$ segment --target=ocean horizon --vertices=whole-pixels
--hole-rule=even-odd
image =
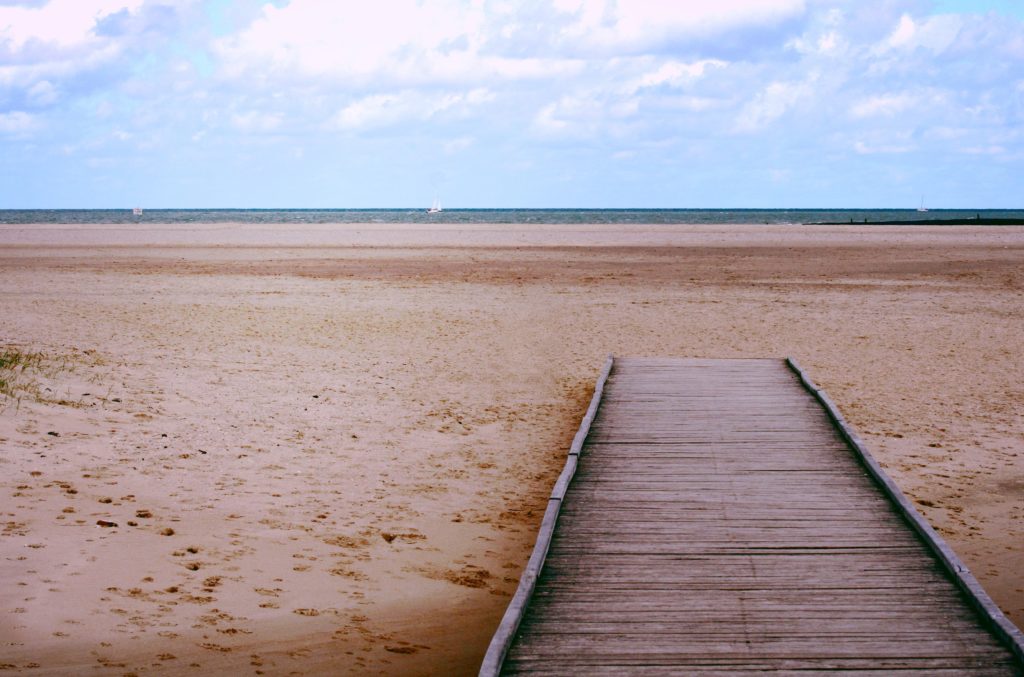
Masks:
[[[473,209],[455,208],[429,214],[425,208],[357,208],[317,209],[297,208],[275,209],[221,208],[145,209],[138,215],[130,208],[115,209],[0,209],[0,224],[105,224],[158,223],[162,224],[205,223],[290,224],[368,223],[467,224],[477,223],[538,224],[742,224],[759,223],[781,225],[827,222],[836,223],[876,223],[890,221],[928,221],[985,219],[1024,220],[1024,209],[931,209],[923,212],[916,209],[872,208],[827,209],[817,208],[776,209],[736,208],[703,209],[699,208],[643,208],[601,209],[597,208]]]

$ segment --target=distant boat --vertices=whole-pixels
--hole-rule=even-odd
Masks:
[[[435,198],[431,207],[427,211],[428,214],[438,213],[443,211],[439,198]]]
[[[919,208],[916,210],[919,212],[926,212],[930,211],[924,206],[924,197],[922,194],[921,202]]]
[[[141,216],[143,213],[143,209],[140,207],[136,207],[132,209],[132,214],[135,216]]]

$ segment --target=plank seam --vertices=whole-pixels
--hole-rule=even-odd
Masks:
[[[524,615],[535,588],[553,537],[561,505],[577,467],[580,454],[598,410],[605,385],[614,363],[614,358],[609,356],[596,382],[593,397],[570,447],[565,465],[550,495],[534,549],[521,577],[516,591],[490,643],[479,672],[480,677],[498,677],[503,663]]]
[[[895,505],[898,511],[936,556],[975,609],[990,626],[994,633],[1011,651],[1019,662],[1024,666],[1024,634],[1003,613],[985,591],[966,565],[945,541],[922,516],[875,459],[826,393],[815,384],[793,357],[786,357],[786,364],[797,376],[805,388],[822,406],[837,430],[879,487]]]

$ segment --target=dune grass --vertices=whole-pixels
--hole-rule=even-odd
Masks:
[[[0,394],[7,398],[19,399],[23,395],[32,390],[35,382],[35,376],[43,367],[45,358],[42,353],[22,350],[15,347],[0,348]]]
[[[43,384],[56,378],[61,374],[68,371],[74,371],[74,356],[52,357],[41,352],[25,349],[17,346],[9,345],[0,347],[0,410],[12,401],[19,405],[22,399],[27,397],[40,402],[49,402],[61,404],[75,404],[64,400],[55,400],[44,394]],[[44,388],[49,393],[51,388]]]

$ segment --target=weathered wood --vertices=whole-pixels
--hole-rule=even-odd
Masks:
[[[566,464],[551,494],[532,555],[520,579],[519,585],[489,646],[481,667],[481,674],[495,675],[499,673],[504,659],[525,614],[526,608],[532,596],[550,546],[562,501],[577,467],[578,458],[598,410],[605,385],[613,365],[613,360],[610,356],[597,380],[591,402],[571,445]]]
[[[534,552],[480,674],[733,674],[757,671],[832,671],[882,674],[911,671],[927,674],[1021,674],[1024,664],[1014,631],[954,555],[877,466],[828,400],[790,360],[693,360],[618,358],[604,374],[551,499]]]
[[[952,579],[964,593],[965,597],[1003,644],[1009,648],[1024,671],[1024,633],[1008,620],[952,549],[920,514],[873,457],[825,392],[814,383],[793,358],[787,358],[786,363],[798,377],[803,385],[825,409],[828,416],[850,448],[903,517],[916,532],[949,573]]]

